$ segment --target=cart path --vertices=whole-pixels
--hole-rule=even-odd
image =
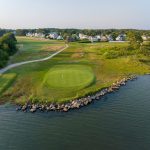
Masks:
[[[45,58],[34,60],[29,61],[25,61],[13,64],[9,65],[6,67],[2,69],[0,69],[0,74],[2,74],[11,69],[14,68],[27,64],[33,63],[46,61],[52,59],[52,58],[60,53],[69,47],[67,43],[65,47],[66,48],[63,48],[55,53]]]

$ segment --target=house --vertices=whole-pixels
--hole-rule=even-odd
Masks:
[[[35,32],[34,37],[43,38],[45,37],[45,34],[41,33],[36,33]]]
[[[25,35],[28,37],[33,37],[44,38],[45,36],[45,34],[41,33],[34,33],[30,32]]]
[[[60,34],[57,38],[57,40],[63,40],[63,38]]]
[[[143,41],[147,41],[150,40],[150,36],[144,35],[142,35],[142,37]]]
[[[120,34],[116,39],[116,41],[125,41],[126,39],[126,35],[124,34]]]
[[[109,42],[110,40],[110,42],[115,40],[113,38],[112,35],[106,35],[106,36]]]
[[[100,41],[101,40],[101,36],[99,35],[94,36]]]
[[[52,33],[48,33],[50,34],[48,35],[50,39],[57,39],[59,35],[57,34],[59,33],[54,32],[50,32]]]
[[[79,39],[82,40],[89,39],[89,36],[85,35],[80,33],[79,35]]]
[[[68,42],[74,42],[75,40],[75,39],[69,36],[67,36],[66,41],[66,42],[70,43]]]
[[[85,35],[80,33],[79,35],[79,39],[82,40],[88,40],[92,42],[96,42],[100,41],[100,37],[101,39],[100,35],[95,36],[91,36]]]
[[[108,42],[108,40],[107,36],[103,35],[101,35],[101,42]]]
[[[93,44],[93,42],[96,42],[100,41],[96,36],[94,37],[90,36],[89,38],[89,42],[90,40]]]
[[[34,34],[30,32],[25,35],[28,37],[33,37],[34,35]]]

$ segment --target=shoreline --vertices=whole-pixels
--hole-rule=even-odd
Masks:
[[[133,81],[137,79],[139,77],[131,75],[133,76],[131,76],[127,77],[120,80],[116,82],[115,82],[109,87],[102,89],[99,91],[95,92],[95,94],[92,94],[81,98],[75,99],[69,102],[61,104],[52,103],[46,104],[38,104],[26,103],[26,104],[22,106],[18,105],[16,109],[16,111],[30,112],[33,113],[37,111],[46,112],[52,111],[63,112],[67,112],[74,109],[79,109],[88,105],[97,100],[101,100],[101,98],[107,94],[115,92],[121,88],[119,87],[125,86],[128,81]],[[148,73],[147,75],[149,75]]]

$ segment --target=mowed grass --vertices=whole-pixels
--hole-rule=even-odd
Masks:
[[[129,43],[95,43],[83,44],[85,43],[69,43],[69,48],[64,51],[50,60],[43,62],[34,63],[22,66],[12,69],[5,74],[17,74],[17,77],[15,78],[15,82],[11,83],[3,92],[0,99],[8,101],[8,94],[9,96],[9,100],[16,103],[23,104],[28,101],[32,101],[34,103],[42,103],[55,102],[60,103],[69,101],[73,99],[87,95],[105,87],[109,86],[114,82],[122,78],[132,74],[141,75],[145,74],[150,72],[150,64],[148,63],[141,62],[142,58],[150,60],[150,58],[146,57],[141,54],[137,54],[137,51],[125,51],[124,49]],[[112,50],[126,54],[113,59],[106,59],[104,56],[105,53]],[[34,43],[35,46],[33,49],[31,47],[31,54],[26,47],[28,44],[32,46],[31,41],[33,40],[26,38],[21,41],[26,43],[24,49],[32,56],[35,47],[39,44],[40,40]],[[57,46],[57,41],[54,41],[56,47]],[[22,56],[24,60],[27,56]],[[19,59],[21,60],[21,56]]]
[[[82,89],[89,86],[90,85],[94,82],[95,76],[90,67],[79,65],[58,65],[60,66],[55,66],[55,67],[50,69],[46,75],[44,79],[44,85],[45,85],[50,88],[67,89]]]
[[[7,86],[8,88],[15,79],[16,78],[16,74],[15,74],[11,73],[13,74],[8,74],[0,75],[0,96],[4,90],[7,89]]]
[[[62,49],[60,48],[64,47],[64,42],[62,41],[48,40],[44,40],[37,38],[30,37],[32,38],[24,37],[17,37],[18,45],[19,50],[16,55],[12,56],[12,58],[11,58],[9,63],[14,63],[22,61],[26,61],[36,59],[40,59],[48,56],[53,53],[57,50]]]

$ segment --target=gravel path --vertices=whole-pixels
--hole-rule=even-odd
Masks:
[[[69,47],[66,43],[66,45],[65,48],[64,48],[49,56],[45,58],[41,59],[34,60],[21,62],[9,65],[6,67],[2,69],[0,69],[0,74],[2,74],[9,70],[13,68],[15,68],[22,65],[27,64],[38,62],[42,62],[48,60],[52,58],[63,51]]]

